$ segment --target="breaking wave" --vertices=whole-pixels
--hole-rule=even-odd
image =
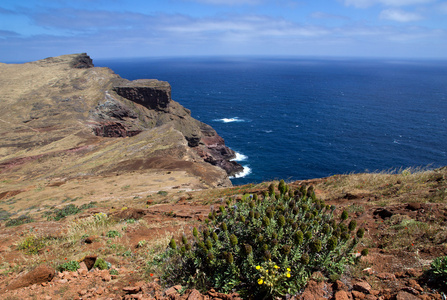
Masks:
[[[234,118],[228,118],[216,119],[213,121],[223,122],[223,123],[240,122],[245,122],[245,120],[241,119],[240,119],[237,117],[232,117]]]
[[[245,155],[237,152],[235,153],[236,157],[232,159],[231,160],[231,161],[235,161],[239,162],[241,161],[245,161],[249,158]]]
[[[245,177],[251,173],[252,172],[251,168],[247,166],[243,166],[243,171],[232,176],[230,176],[230,179],[241,178]]]

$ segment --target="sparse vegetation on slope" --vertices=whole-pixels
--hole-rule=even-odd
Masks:
[[[347,264],[344,272],[323,265],[306,273],[310,283],[297,293],[319,292],[311,289],[321,286],[320,294],[328,298],[340,293],[344,283],[347,297],[361,296],[354,287],[358,281],[371,286],[371,291],[361,290],[371,299],[405,297],[410,293],[424,299],[441,299],[446,290],[437,274],[443,270],[441,258],[447,255],[447,200],[443,194],[447,188],[447,168],[433,170],[413,170],[409,172],[337,175],[327,178],[287,183],[294,193],[301,186],[314,186],[315,199],[307,197],[308,204],[287,193],[289,203],[279,193],[279,181],[273,182],[274,197],[269,193],[264,197],[263,191],[268,190],[271,182],[226,188],[195,191],[165,188],[162,182],[149,193],[136,192],[137,184],[129,181],[124,184],[116,181],[116,189],[110,192],[123,192],[122,187],[130,184],[127,197],[98,202],[96,207],[88,208],[79,213],[62,218],[58,221],[47,221],[46,216],[55,211],[53,204],[28,214],[35,222],[6,227],[7,219],[0,221],[0,290],[36,266],[46,265],[55,269],[67,262],[81,262],[87,257],[93,256],[110,263],[109,269],[101,270],[93,268],[89,271],[67,271],[57,274],[50,285],[5,292],[5,297],[28,298],[42,294],[57,298],[99,297],[94,290],[99,289],[104,296],[123,298],[127,290],[148,296],[138,287],[144,284],[144,291],[156,286],[161,298],[172,284],[161,287],[154,282],[174,282],[175,276],[165,276],[168,255],[164,254],[173,237],[176,244],[175,257],[180,259],[182,247],[188,248],[182,238],[184,233],[193,252],[195,243],[203,242],[206,249],[218,259],[217,247],[211,227],[225,221],[229,238],[220,240],[222,231],[216,233],[220,242],[232,256],[234,265],[246,266],[246,261],[240,259],[251,246],[251,255],[259,257],[249,269],[247,263],[245,278],[251,278],[251,287],[263,292],[278,295],[295,291],[285,289],[286,283],[290,283],[299,272],[299,263],[289,265],[282,260],[288,242],[296,243],[280,237],[279,226],[283,221],[276,206],[284,204],[284,212],[290,212],[289,201],[308,205],[310,213],[318,203],[337,207],[332,216],[337,224],[348,215],[348,219],[342,222],[349,229],[350,219],[358,226],[352,232],[355,236],[358,228],[365,228],[364,236],[353,252],[358,261],[355,265]],[[258,207],[263,214],[267,215],[263,202],[275,201],[275,209],[269,225],[274,229],[262,234],[270,252],[272,261],[264,260],[263,244],[238,235],[251,227],[241,225],[251,221],[250,212]],[[191,286],[212,286],[230,291],[232,287],[241,289],[250,287],[241,285],[241,278],[233,276],[234,281],[210,279],[206,282],[195,281],[201,278],[196,275],[190,280]],[[209,266],[206,253],[199,248],[196,257],[205,269]],[[319,243],[306,243],[303,230],[303,252],[319,248]],[[222,258],[214,275],[224,272],[227,261]],[[69,184],[58,186],[61,194],[73,188]],[[207,289],[206,294],[211,298],[224,296]],[[60,198],[46,199],[47,203],[60,204]],[[321,252],[330,243],[321,238]],[[116,177],[105,178],[113,188]],[[86,202],[83,198],[75,203],[79,207]],[[191,235],[196,226],[199,239]],[[5,203],[11,203],[12,196],[1,200]],[[202,237],[206,228],[209,234],[207,238]],[[366,181],[360,189],[359,179]],[[220,206],[224,206],[226,213],[221,213]],[[348,255],[348,263],[355,259]],[[273,232],[277,233],[276,242],[273,238]],[[252,200],[257,206],[249,207]],[[179,292],[187,290],[185,284]],[[285,227],[289,226],[285,215]],[[166,195],[158,191],[169,191]],[[77,196],[70,194],[70,200]],[[216,213],[209,214],[210,208]],[[233,233],[237,240],[230,238]],[[322,273],[314,273],[319,268]],[[231,259],[230,255],[221,257]],[[208,218],[208,224],[203,221]]]

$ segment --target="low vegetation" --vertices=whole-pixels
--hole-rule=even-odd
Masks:
[[[350,278],[370,280],[375,289],[386,288],[387,281],[379,280],[376,273],[369,274],[366,270],[375,270],[378,257],[399,261],[399,266],[380,266],[394,275],[397,267],[403,270],[414,268],[425,272],[423,277],[411,275],[425,289],[429,287],[440,293],[447,290],[447,244],[446,169],[433,170],[405,170],[367,174],[338,175],[327,178],[286,184],[281,181],[199,191],[170,191],[166,194],[158,188],[147,197],[141,196],[128,202],[75,205],[70,204],[57,209],[50,205],[15,218],[7,217],[0,221],[2,231],[16,234],[17,238],[2,250],[2,258],[15,253],[16,261],[6,259],[0,263],[0,274],[17,273],[32,269],[35,265],[46,264],[60,271],[74,271],[86,256],[97,256],[95,268],[105,270],[121,282],[153,281],[155,277],[167,288],[180,283],[184,289],[195,288],[205,292],[213,288],[221,292],[239,291],[242,296],[253,295],[257,298],[275,298],[300,293],[310,279],[328,281]],[[389,211],[389,216],[375,215],[380,210]],[[395,285],[404,280],[396,277]]]
[[[191,241],[184,235],[178,246],[173,238],[170,243],[170,249],[152,264],[159,266],[160,259],[167,262],[163,265],[164,273],[163,278],[170,284],[179,283],[205,291],[213,287],[225,292],[236,289],[243,295],[253,295],[257,298],[293,295],[303,288],[314,271],[319,271],[328,276],[342,273],[346,265],[354,262],[353,251],[364,234],[364,228],[357,229],[355,220],[347,221],[348,215],[345,210],[339,217],[334,216],[335,207],[317,199],[312,187],[307,188],[303,186],[297,191],[290,190],[283,180],[278,185],[279,193],[275,193],[275,187],[273,183],[262,196],[247,194],[234,201],[229,200],[217,210],[211,210],[205,225],[193,229]]]

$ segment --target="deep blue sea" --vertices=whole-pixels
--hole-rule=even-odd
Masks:
[[[433,61],[366,59],[242,58],[227,58],[164,58],[95,60],[95,66],[109,67],[122,77],[131,80],[143,78],[167,81],[172,85],[172,98],[190,110],[195,118],[212,126],[225,140],[227,145],[238,153],[238,160],[245,168],[245,173],[232,180],[235,185],[275,179],[296,180],[322,177],[345,173],[396,169],[411,167],[439,167],[447,165],[447,61]]]

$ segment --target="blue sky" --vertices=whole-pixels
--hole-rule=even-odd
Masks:
[[[127,0],[70,0],[1,0],[0,5],[0,62],[29,61],[57,55],[86,52],[94,59],[111,58],[177,56],[216,56],[239,55],[346,57],[438,58],[447,60],[447,0],[321,0],[304,1],[294,0]]]

